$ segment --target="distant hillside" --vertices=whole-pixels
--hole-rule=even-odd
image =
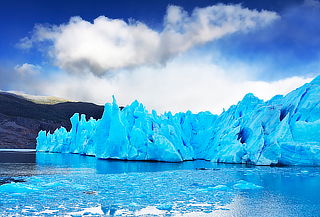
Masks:
[[[6,91],[4,92],[0,92],[0,93],[5,94],[11,95],[22,98],[35,103],[40,104],[54,104],[66,102],[73,102],[73,101],[57,97],[51,96],[38,96],[26,94],[18,91]]]
[[[71,126],[69,119],[76,112],[87,115],[87,117],[92,117],[96,119],[100,119],[103,112],[103,106],[96,105],[91,103],[77,102],[73,102],[51,97],[35,97],[27,95],[19,95],[12,93],[4,92],[0,92],[0,148],[35,148],[37,133],[41,130],[48,130],[52,131],[61,126],[65,126],[68,130]]]

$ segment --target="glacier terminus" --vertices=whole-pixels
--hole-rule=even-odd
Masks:
[[[159,115],[156,111],[148,112],[142,104],[136,101],[120,110],[114,98],[112,103],[105,104],[104,112],[102,117],[99,121],[92,118],[87,120],[85,115],[74,114],[71,118],[72,128],[69,133],[63,126],[52,133],[40,131],[37,138],[37,151],[45,152],[72,153],[94,156],[103,159],[138,160],[153,161],[177,162],[200,159],[224,163],[241,163],[257,165],[320,165],[320,76],[310,82],[284,96],[278,95],[267,101],[263,101],[251,94],[247,94],[238,104],[231,107],[218,116],[206,111],[195,114],[190,112],[173,114],[169,112]]]

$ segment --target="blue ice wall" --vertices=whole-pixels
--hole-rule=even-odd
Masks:
[[[150,114],[142,104],[136,101],[120,110],[114,98],[112,104],[106,103],[103,116],[100,120],[89,119],[87,122],[85,115],[74,114],[71,119],[72,127],[70,133],[62,126],[52,134],[40,130],[37,140],[37,151],[41,151],[84,154],[106,159],[141,160],[150,160],[172,162],[177,162],[196,159],[204,159],[216,162],[235,163],[248,163],[258,165],[271,165],[275,164],[296,165],[320,165],[320,76],[311,82],[293,91],[285,96],[276,96],[266,102],[259,99],[252,94],[247,94],[237,105],[233,105],[219,116],[206,112],[195,114],[190,112],[173,114],[169,112],[159,116],[154,110]]]

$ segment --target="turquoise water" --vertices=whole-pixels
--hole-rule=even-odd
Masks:
[[[115,161],[99,160],[93,157],[68,154],[38,153],[31,152],[0,152],[0,181],[11,178],[25,182],[14,182],[0,185],[0,216],[7,216],[79,216],[83,215],[94,216],[237,216],[320,216],[320,168],[314,167],[248,167],[241,165],[216,164],[205,161],[199,161],[178,163]]]

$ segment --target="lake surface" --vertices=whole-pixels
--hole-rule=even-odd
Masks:
[[[70,154],[61,154],[28,152],[0,151],[0,211],[0,216],[54,216],[58,215],[69,216],[101,216],[210,216],[320,216],[320,167],[258,167],[239,165],[217,164],[206,161],[198,161],[179,163],[121,161],[100,160],[93,157]]]

